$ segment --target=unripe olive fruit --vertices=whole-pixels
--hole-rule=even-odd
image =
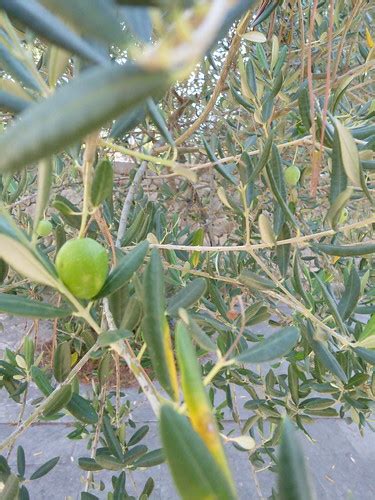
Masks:
[[[37,232],[38,236],[45,237],[51,234],[53,227],[50,221],[46,220],[40,220],[38,224],[36,230],[36,234]]]
[[[284,173],[284,177],[286,182],[289,186],[295,186],[298,182],[300,178],[301,174],[299,168],[293,165],[288,167],[287,167]]]
[[[83,238],[68,241],[61,247],[56,258],[56,267],[60,278],[66,286],[77,298],[89,300],[99,293],[105,282],[109,269],[107,252],[104,247],[94,240],[90,238]]]

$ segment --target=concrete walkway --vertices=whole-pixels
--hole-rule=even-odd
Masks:
[[[336,419],[324,419],[311,426],[309,431],[316,442],[312,443],[300,432],[299,436],[316,486],[318,500],[342,500],[346,499],[371,500],[375,499],[375,484],[373,477],[375,466],[375,435],[368,428],[363,439],[354,425],[349,426],[344,421]],[[27,483],[32,500],[50,500],[79,499],[84,487],[85,473],[78,468],[77,459],[82,456],[89,456],[85,440],[73,441],[65,438],[72,430],[72,420],[67,416],[61,421],[37,424],[28,430],[17,443],[25,447],[27,464],[26,477],[30,475],[37,467],[49,459],[57,456],[61,457],[57,466],[45,478]],[[178,499],[166,464],[148,470],[132,472],[132,478],[128,474],[127,481],[129,493],[139,496],[148,477],[153,476],[156,486],[151,498],[165,500]],[[241,500],[259,499],[252,471],[246,453],[238,451],[231,445],[226,445],[226,450]],[[132,408],[132,418],[139,427],[146,424],[151,428],[144,442],[150,450],[160,447],[156,420],[145,398],[134,389],[129,389],[125,391]],[[4,439],[15,429],[14,424],[17,418],[19,409],[16,404],[8,400],[5,390],[0,392],[0,440]],[[18,345],[27,327],[25,321],[6,319],[0,316],[6,326],[5,331],[0,334],[0,351],[7,347],[13,348]],[[255,475],[263,498],[267,498],[271,493],[272,487],[275,483],[275,476],[266,470]],[[246,393],[236,390],[241,420],[245,420],[251,415],[250,411],[243,408],[241,403],[249,399]],[[95,473],[96,480],[102,479],[107,485],[112,475],[111,472]],[[235,429],[234,435],[238,435],[238,428],[234,422],[228,419],[225,424],[225,432]],[[37,390],[30,390],[30,401],[39,394]],[[92,492],[100,498],[107,498],[106,492]],[[15,465],[15,450],[11,457],[11,463]],[[44,325],[44,333],[48,335],[48,325]],[[82,395],[90,389],[83,387],[81,391]]]

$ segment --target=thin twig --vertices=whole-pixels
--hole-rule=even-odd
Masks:
[[[120,247],[126,231],[129,214],[130,210],[136,191],[147,168],[147,161],[143,161],[139,167],[135,175],[131,185],[129,189],[122,209],[119,223],[119,227],[116,240],[116,247]]]
[[[326,83],[325,88],[324,103],[322,115],[322,123],[320,141],[320,147],[317,164],[315,166],[315,173],[313,170],[312,185],[312,192],[314,196],[318,185],[319,175],[323,155],[324,147],[324,141],[326,126],[326,121],[330,94],[331,90],[331,68],[332,46],[333,33],[334,13],[334,0],[330,0],[329,11],[328,43],[327,61],[326,72]]]
[[[155,414],[158,415],[159,411],[159,395],[154,386],[154,385],[147,375],[134,353],[128,341],[124,340],[123,342],[118,342],[111,345],[112,350],[119,354],[120,357],[124,359],[130,369],[135,376],[140,386],[148,400]],[[111,312],[109,308],[108,299],[104,298],[103,302],[105,315],[110,329],[115,331],[116,326]]]
[[[102,424],[104,411],[107,392],[107,384],[105,383],[102,387],[100,392],[99,399],[99,404],[98,421],[96,425],[95,433],[91,449],[91,453],[90,458],[95,459],[97,447],[99,442],[100,433]],[[93,476],[93,472],[89,471],[87,474],[86,479],[85,491],[88,492],[91,485],[92,480]]]
[[[79,233],[79,238],[82,238],[84,234],[86,229],[86,225],[88,217],[91,204],[91,197],[92,175],[92,169],[99,137],[99,132],[97,131],[88,136],[86,139],[86,143],[85,148],[82,173],[83,173],[84,191],[81,225]]]
[[[246,30],[249,22],[252,16],[252,12],[249,11],[240,22],[237,29],[225,60],[218,80],[212,92],[212,94],[206,106],[197,119],[176,141],[176,145],[179,145],[183,143],[192,135],[193,135],[206,120],[216,103],[217,99],[225,85],[230,69],[237,55],[241,43],[242,37]],[[158,152],[165,151],[165,147],[162,147],[157,150]]]
[[[313,144],[315,146],[316,136],[315,111],[315,98],[313,85],[312,64],[312,41],[314,33],[315,19],[317,11],[318,0],[314,0],[312,9],[310,13],[310,23],[308,35],[307,58],[307,73],[309,97],[310,110],[311,132]],[[312,167],[311,190],[312,197],[316,194],[317,185],[317,181],[319,174],[319,159],[313,146],[311,154]]]
[[[335,61],[336,59],[332,77],[335,81],[337,74],[340,63],[347,34],[352,23],[354,19],[355,19],[362,4],[362,1],[358,1],[354,6],[352,14],[346,18],[346,22],[343,33],[342,33],[338,50],[336,54]]]
[[[238,155],[221,158],[214,162],[208,162],[199,164],[179,163],[175,163],[176,166],[181,166],[185,168],[188,168],[193,171],[197,171],[204,170],[208,168],[212,168],[218,165],[233,162],[239,161],[241,157],[241,154]],[[299,145],[304,143],[311,144],[311,135],[277,145],[277,149],[281,149]],[[145,179],[165,178],[169,178],[174,177],[182,175],[178,173],[172,173],[170,174],[162,174],[150,176],[146,176]],[[246,152],[250,156],[254,156],[262,152],[258,149],[256,150]]]
[[[216,246],[185,245],[171,244],[158,244],[154,243],[150,244],[150,248],[157,248],[165,250],[181,250],[191,252],[235,252],[271,248],[284,245],[293,244],[304,246],[306,242],[328,236],[333,236],[340,232],[347,232],[353,229],[364,227],[375,223],[375,216],[373,216],[364,220],[342,226],[336,229],[332,229],[303,236],[298,236],[282,240],[276,241],[276,243],[263,243],[250,245]],[[128,249],[133,247],[124,247]]]

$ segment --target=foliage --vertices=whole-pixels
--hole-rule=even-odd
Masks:
[[[292,426],[309,436],[307,425],[320,418],[340,418],[364,432],[370,425],[375,393],[374,215],[375,124],[374,77],[375,56],[374,7],[364,0],[333,2],[263,2],[260,9],[250,0],[175,1],[77,0],[0,0],[1,115],[4,129],[0,135],[0,312],[36,321],[50,319],[53,354],[50,367],[29,330],[19,350],[6,349],[0,364],[0,387],[20,408],[19,427],[0,444],[0,450],[13,451],[17,438],[35,422],[55,420],[69,414],[76,424],[68,439],[87,439],[90,452],[77,462],[87,476],[82,499],[95,498],[104,488],[108,498],[131,498],[125,478],[131,471],[148,469],[167,461],[181,498],[236,498],[236,489],[224,451],[229,445],[246,454],[253,470],[279,470],[279,480],[271,498],[315,498]],[[64,242],[89,237],[106,249],[112,267],[100,290],[78,297],[66,287],[53,262]],[[144,441],[150,428],[133,423],[130,404],[118,383],[121,366],[127,365],[159,420],[162,448],[149,450]],[[0,478],[3,498],[28,498],[23,447],[17,447],[17,472],[12,472],[7,459],[0,455]],[[228,430],[223,422],[228,413],[238,422],[237,388],[248,396],[241,410],[248,416],[244,425]],[[93,367],[92,396],[81,396],[78,377],[89,361]],[[57,457],[43,464],[29,479],[39,479],[58,463]],[[27,395],[36,387],[38,395],[31,413],[24,417]],[[147,477],[140,498],[148,498],[154,489],[154,479]],[[114,471],[110,486],[99,480],[102,470]],[[112,392],[111,370],[118,380]]]

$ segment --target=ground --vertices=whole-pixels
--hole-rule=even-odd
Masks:
[[[315,442],[310,442],[301,432],[299,435],[313,478],[319,500],[342,500],[351,498],[359,500],[372,500],[375,496],[375,484],[373,480],[373,472],[375,468],[375,434],[368,428],[362,438],[356,427],[338,419],[323,419],[308,428]],[[82,456],[89,456],[85,441],[72,441],[65,437],[71,431],[72,421],[68,416],[62,420],[34,425],[17,441],[25,447],[27,462],[26,476],[28,476],[40,465],[49,459],[59,455],[61,458],[57,466],[44,478],[28,483],[31,500],[51,500],[80,499],[80,491],[84,491],[84,474],[77,465],[77,459]],[[147,478],[153,476],[156,486],[151,498],[157,500],[171,500],[178,499],[167,465],[162,465],[145,471],[137,471],[127,478],[127,482],[130,493],[139,495]],[[238,489],[240,500],[249,500],[259,498],[252,471],[245,453],[241,453],[228,443],[226,449],[231,467]],[[125,397],[132,403],[132,417],[139,427],[145,424],[151,427],[145,443],[152,449],[160,446],[156,419],[143,395],[138,393],[137,388],[127,388]],[[0,336],[0,352],[6,347],[16,349],[29,325],[27,321],[0,315],[4,328]],[[13,431],[19,410],[16,404],[8,400],[6,391],[0,391],[0,437],[1,441]],[[263,499],[268,497],[275,482],[275,475],[269,472],[258,472],[256,476]],[[241,403],[248,399],[248,395],[236,389],[240,419],[244,422],[249,415],[249,411],[244,409]],[[233,429],[238,433],[237,426],[229,415],[225,421],[226,433]],[[112,474],[107,471],[96,476],[107,483]],[[48,335],[49,327],[46,323],[41,329],[41,335]],[[40,393],[31,389],[29,397],[29,402]],[[82,394],[90,390],[90,385],[81,387]],[[106,499],[105,493],[94,492],[100,498]],[[15,455],[13,450],[10,463],[15,464]]]

